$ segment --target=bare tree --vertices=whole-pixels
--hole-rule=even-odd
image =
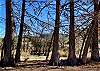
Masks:
[[[90,48],[92,48],[91,52],[92,50],[91,55],[91,59],[95,61],[99,61],[99,56],[98,43],[98,19],[99,7],[98,0],[93,0],[94,6],[94,15],[93,20],[94,18],[94,23],[91,24],[95,26],[93,30],[92,39],[92,47]]]
[[[69,50],[68,61],[69,65],[76,65],[77,61],[75,53],[75,36],[74,23],[74,0],[70,0],[70,19],[69,32]]]
[[[52,46],[53,34],[52,35],[50,43],[47,54],[46,60],[48,60],[49,52],[50,54],[50,49]]]
[[[23,29],[24,22],[25,10],[25,0],[23,0],[22,7],[22,13],[21,18],[20,29],[18,39],[17,48],[16,49],[15,62],[19,62],[20,60],[20,50],[22,42]]]
[[[6,0],[6,27],[5,31],[6,29],[5,34],[4,41],[2,49],[3,49],[4,54],[2,54],[3,58],[2,56],[2,65],[5,66],[13,66],[14,65],[14,61],[12,55],[12,50],[11,49],[13,45],[13,36],[12,38],[13,34],[13,19],[12,15],[13,17],[12,10],[12,0]]]
[[[85,43],[85,45],[83,50],[82,59],[81,57],[82,61],[81,63],[84,64],[87,62],[87,56],[88,50],[92,42],[92,38],[91,38],[93,33],[94,25],[91,25],[87,31],[88,33],[87,32],[87,37]],[[94,19],[91,23],[91,24],[94,23]]]
[[[54,35],[53,33],[54,37],[53,42],[53,47],[51,59],[49,63],[52,65],[58,65],[59,61],[59,55],[58,51],[59,43],[58,44],[59,38],[59,34],[60,20],[60,0],[56,0],[56,18],[55,22]]]

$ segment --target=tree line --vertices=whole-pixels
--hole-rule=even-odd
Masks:
[[[44,27],[46,25],[53,25],[51,24],[47,23],[43,20],[40,20],[38,16],[39,16],[40,15],[42,14],[44,8],[50,7],[51,8],[55,8],[55,18],[53,26],[53,32],[50,45],[51,43],[53,46],[51,58],[49,61],[49,65],[60,65],[62,63],[62,66],[63,64],[72,66],[80,64],[86,64],[87,60],[88,49],[90,48],[91,50],[91,60],[99,62],[98,61],[100,60],[99,57],[98,37],[98,27],[99,19],[100,1],[98,0],[91,0],[87,5],[91,4],[92,2],[92,5],[87,8],[92,8],[93,12],[92,13],[90,9],[90,12],[87,14],[82,14],[78,16],[74,16],[79,14],[76,14],[81,12],[77,10],[77,13],[75,13],[76,10],[76,5],[79,5],[77,8],[79,7],[79,9],[88,12],[88,10],[83,7],[81,7],[80,4],[86,5],[84,4],[86,3],[80,0],[73,0],[65,1],[63,5],[62,4],[61,0],[55,0],[55,4],[57,5],[53,5],[52,1],[48,1],[44,3],[41,0],[38,4],[39,8],[40,6],[41,8],[42,2],[44,6],[40,9],[38,14],[37,15],[38,9],[34,9],[34,12],[37,16],[36,18],[34,15],[35,14],[30,14],[26,8],[31,9],[29,6],[29,8],[26,6],[30,5],[34,7],[31,8],[36,8],[33,6],[34,2],[39,2],[37,1],[31,1],[22,0],[22,6],[20,16],[21,16],[20,19],[16,16],[15,16],[14,11],[14,9],[16,8],[12,7],[18,3],[15,4],[14,5],[12,0],[6,0],[6,18],[5,27],[6,25],[4,40],[3,38],[3,43],[1,55],[1,63],[0,61],[1,66],[5,67],[6,66],[13,66],[17,63],[20,62],[21,49],[22,43],[23,33],[25,25],[25,23],[27,23],[25,19],[26,18],[30,17],[30,21],[35,25],[36,24],[32,22],[36,20],[36,21],[41,24],[42,21],[42,26]],[[67,27],[69,28],[68,32],[69,40],[69,45],[68,50],[69,48],[68,55],[68,59],[64,62],[63,63],[59,60],[60,56],[59,55],[58,49],[59,51],[59,36],[61,28],[62,21],[63,19],[61,21],[62,16],[60,15],[63,15],[65,19],[68,19],[63,21],[70,26]],[[79,33],[78,33],[83,39],[81,40],[83,40],[79,56],[79,58],[76,57],[75,50],[75,41],[77,36],[75,34],[77,27],[75,26],[78,21],[77,22],[76,18],[79,18],[79,22],[80,22],[82,17],[82,22],[78,24],[83,24],[81,25],[79,25],[78,27]],[[20,27],[19,32],[18,39],[17,43],[16,50],[15,58],[13,58],[12,50],[14,37],[14,34],[16,26],[15,17],[19,21],[19,26],[20,24],[19,29]],[[84,22],[84,19],[88,17],[89,14],[89,19],[91,16],[91,20],[88,19]],[[48,18],[53,18],[51,17],[50,16],[50,12],[48,12]],[[50,52],[51,45],[48,49],[48,52]],[[86,27],[84,29],[84,24],[85,22]],[[30,30],[34,28],[35,27],[31,27]],[[36,19],[34,20],[32,21],[32,18]],[[45,25],[43,26],[43,23],[45,23]],[[85,34],[80,34],[83,32]],[[81,26],[81,28],[79,28],[79,26]],[[53,6],[50,6],[51,4]],[[53,21],[49,22],[51,23]],[[68,22],[66,23],[65,21],[66,21]],[[65,27],[67,29],[64,25],[63,27]],[[54,6],[56,7],[51,7]],[[52,43],[53,40],[53,45]],[[47,56],[49,55],[48,53]],[[88,24],[87,22],[88,20]],[[36,26],[35,28],[37,28]]]

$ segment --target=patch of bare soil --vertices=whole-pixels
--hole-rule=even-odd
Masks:
[[[100,71],[100,63],[96,63],[96,62],[89,63],[85,65],[77,66],[72,66],[74,67],[70,66],[49,66],[47,65],[48,61],[40,61],[36,60],[38,61],[31,61],[25,62],[21,62],[16,65],[16,67],[10,67],[0,68],[0,71]]]

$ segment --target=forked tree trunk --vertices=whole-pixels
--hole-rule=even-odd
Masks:
[[[16,63],[20,61],[20,51],[22,43],[23,28],[24,21],[25,11],[25,0],[23,0],[22,7],[22,13],[21,18],[20,29],[19,33],[17,46],[16,50],[15,61]]]
[[[5,36],[2,42],[3,42],[3,44],[1,52],[1,61],[3,61],[4,51],[4,44]]]
[[[53,36],[54,33],[53,32],[51,39],[49,47],[47,53],[46,60],[48,60],[49,52],[50,54],[50,49],[52,44]]]
[[[58,40],[59,42],[59,34],[60,20],[60,0],[56,0],[56,17],[55,24],[54,33],[53,46],[52,54],[51,59],[49,63],[52,65],[58,65],[59,61],[59,55],[58,51],[59,45]]]
[[[79,61],[81,61],[81,57],[83,49],[86,39],[87,35],[89,32],[88,33],[89,29],[87,29],[87,31],[85,35],[84,36],[82,45],[79,56]]]
[[[92,26],[91,24],[93,23],[93,20],[89,26],[89,28],[87,28],[86,34],[84,36],[82,45],[79,56],[79,58],[80,62],[82,58],[81,59],[83,49],[86,42],[87,38],[90,33],[90,30]]]
[[[99,4],[98,6],[98,0],[94,0],[94,18],[93,16],[94,21],[93,25],[95,25],[94,30],[93,28],[93,32],[92,36],[93,34],[92,41],[92,47],[90,48],[92,48],[91,52],[92,50],[91,55],[91,59],[95,61],[99,61],[99,56],[98,43],[98,19],[99,7],[98,8]]]
[[[96,25],[93,25],[90,27],[89,33],[87,37],[83,51],[82,58],[82,64],[85,64],[87,61],[87,56],[88,50],[92,42],[92,38],[93,30],[95,26]],[[91,23],[92,24],[94,23],[94,19]]]
[[[13,37],[12,39],[13,31],[13,24],[12,11],[12,0],[6,0],[6,27],[5,31],[6,29],[5,34],[4,41],[2,49],[5,50],[3,52],[5,53],[1,55],[4,57],[2,57],[2,61],[1,61],[3,66],[13,66],[14,65],[13,56],[12,58],[12,53],[11,49],[13,45]]]
[[[70,0],[70,20],[69,33],[69,49],[68,60],[68,64],[72,66],[75,65],[76,65],[77,61],[75,53],[75,36],[74,23],[74,0]]]

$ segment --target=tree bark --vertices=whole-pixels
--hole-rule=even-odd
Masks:
[[[75,53],[75,36],[74,23],[74,0],[70,0],[70,20],[69,33],[69,51],[68,60],[68,64],[72,66],[75,65],[76,65],[77,61]]]
[[[16,63],[20,61],[20,51],[22,43],[23,28],[24,21],[25,11],[25,0],[23,0],[22,7],[22,13],[21,18],[20,29],[19,33],[17,46],[16,50],[15,61]]]
[[[48,60],[49,52],[50,54],[50,49],[52,44],[53,36],[54,33],[53,32],[51,39],[49,47],[47,53],[46,60]]]
[[[98,6],[98,0],[94,0],[94,15],[93,20],[94,18],[94,23],[91,25],[95,25],[94,30],[93,28],[93,32],[92,36],[93,34],[92,39],[92,48],[91,46],[92,50],[91,55],[91,59],[95,61],[99,61],[99,56],[98,43],[98,19],[99,7],[98,8],[99,4]]]
[[[87,30],[85,35],[84,36],[82,45],[79,56],[79,58],[80,62],[82,58],[81,59],[83,49],[85,44],[87,40],[88,35],[90,35],[90,30],[92,27],[92,25],[90,25],[94,22],[92,20],[91,24],[90,24],[88,29]]]
[[[95,26],[96,25],[93,25],[90,27],[89,33],[86,40],[83,52],[82,57],[82,64],[85,64],[87,61],[87,57],[88,49],[90,46],[92,42],[92,38],[93,30]],[[91,23],[92,24],[94,23],[94,19]]]
[[[79,60],[81,60],[82,51],[86,40],[87,35],[89,32],[88,33],[89,29],[87,29],[87,31],[85,35],[84,36],[82,45],[79,56]]]
[[[3,52],[5,53],[1,55],[3,56],[1,63],[2,61],[2,66],[13,66],[14,65],[13,56],[12,58],[12,53],[11,49],[13,45],[13,37],[12,39],[13,31],[13,24],[12,11],[12,0],[6,0],[6,27],[5,31],[6,29],[5,34],[4,41],[2,49],[5,50]]]
[[[59,33],[60,19],[60,0],[56,0],[56,17],[55,24],[54,33],[53,46],[52,54],[51,59],[49,63],[52,65],[58,65],[59,63],[59,55],[58,51],[59,45],[58,40],[59,42]]]

